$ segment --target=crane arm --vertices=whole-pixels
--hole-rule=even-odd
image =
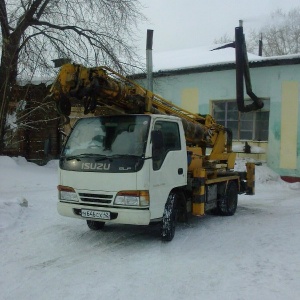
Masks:
[[[81,65],[73,64],[66,64],[62,66],[56,79],[51,88],[49,98],[55,101],[58,111],[65,116],[69,116],[71,112],[71,106],[76,103],[84,107],[85,114],[98,110],[98,114],[122,113],[163,114],[176,116],[182,119],[187,142],[191,144],[196,144],[204,146],[213,145],[219,132],[224,131],[224,127],[216,123],[210,115],[202,116],[195,114],[183,109],[169,101],[145,89],[133,81],[121,75],[107,67],[100,67],[88,68]]]

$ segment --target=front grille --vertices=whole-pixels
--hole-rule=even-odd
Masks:
[[[81,201],[86,202],[92,202],[97,203],[110,204],[112,200],[113,196],[114,195],[99,194],[83,193],[79,193],[79,194]]]

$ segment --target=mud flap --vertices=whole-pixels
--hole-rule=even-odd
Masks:
[[[254,195],[255,193],[255,163],[251,163],[250,162],[246,163],[247,174],[246,177],[247,181],[246,188],[246,194],[249,195]]]

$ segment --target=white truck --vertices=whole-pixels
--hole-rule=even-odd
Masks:
[[[56,102],[58,110],[68,124],[72,108],[81,106],[85,113],[93,113],[93,117],[82,117],[74,125],[66,141],[61,154],[59,166],[59,192],[58,211],[61,215],[86,220],[88,227],[94,230],[100,229],[107,223],[147,225],[153,222],[161,222],[161,238],[167,242],[174,239],[176,220],[186,220],[189,213],[200,217],[211,211],[224,215],[233,215],[237,209],[238,193],[254,194],[254,164],[247,162],[247,172],[234,172],[235,155],[232,151],[232,135],[230,130],[216,123],[210,115],[203,116],[191,113],[156,95],[125,77],[105,67],[87,68],[73,63],[62,66],[48,98]]]

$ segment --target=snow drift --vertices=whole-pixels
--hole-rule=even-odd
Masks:
[[[0,157],[0,279],[1,299],[9,300],[58,299],[176,299],[226,299],[230,300],[245,299],[297,299],[300,294],[299,282],[300,278],[300,217],[300,184],[289,184],[283,181],[265,165],[256,167],[256,196],[240,196],[237,212],[233,217],[207,216],[200,218],[191,217],[188,223],[179,223],[174,240],[170,243],[160,242],[158,226],[136,226],[108,225],[98,232],[91,232],[83,221],[59,216],[56,210],[57,194],[57,161],[51,161],[47,166],[38,166],[28,162],[23,158]],[[236,168],[243,169],[244,160],[238,160]]]

